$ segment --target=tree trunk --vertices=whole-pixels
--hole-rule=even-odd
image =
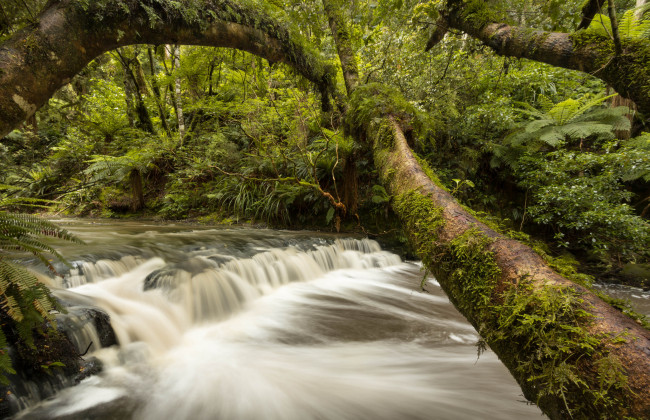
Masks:
[[[496,16],[486,4],[483,10],[475,10],[470,14],[466,13],[464,8],[469,0],[448,0],[443,16],[449,27],[464,31],[473,37],[482,41],[499,55],[530,59],[560,67],[585,72],[601,79],[614,88],[619,94],[634,101],[646,118],[650,117],[650,65],[646,59],[650,54],[650,40],[626,38],[621,40],[621,53],[617,55],[615,43],[608,37],[589,34],[579,31],[573,34],[541,31],[494,22],[489,16]]]
[[[323,6],[327,16],[331,32],[334,39],[343,72],[344,80],[348,96],[352,94],[359,84],[359,75],[357,61],[352,45],[348,24],[342,13],[341,6],[336,0],[322,0]],[[342,191],[347,211],[350,216],[355,215],[358,207],[358,175],[356,169],[356,163],[357,157],[354,152],[345,157],[344,166],[344,175]]]
[[[271,62],[282,62],[292,65],[299,73],[318,86],[319,91],[327,95],[333,93],[331,66],[314,51],[292,41],[298,37],[279,24],[255,10],[232,0],[205,3],[201,8],[193,11],[178,10],[173,7],[165,9],[167,3],[147,0],[131,1],[110,0],[99,2],[80,2],[73,0],[50,1],[38,17],[37,23],[22,29],[0,46],[0,138],[31,116],[59,89],[92,60],[103,52],[127,45],[147,43],[160,45],[168,43],[237,48],[265,58]],[[147,10],[154,12],[159,19],[153,19]],[[181,7],[197,7],[183,3]],[[122,5],[128,5],[128,10],[123,9]]]
[[[134,98],[134,89],[133,84],[128,75],[128,70],[124,64],[123,65],[124,78],[123,80],[125,99],[126,114],[128,119],[129,127],[135,128],[136,124],[135,124],[137,116],[135,111]]]
[[[584,29],[589,27],[594,16],[599,13],[602,13],[602,8],[604,4],[605,0],[590,0],[584,3],[582,10],[582,17],[577,29]]]
[[[645,0],[636,0],[635,8],[636,7],[635,13],[635,17],[637,20],[641,20],[643,16],[644,12],[641,8],[643,6],[648,2]]]
[[[432,171],[421,166],[408,145],[397,117],[388,115],[381,118],[371,118],[357,133],[373,147],[375,162],[382,182],[392,197],[392,207],[400,218],[413,246],[429,271],[433,273],[453,303],[470,321],[518,381],[526,397],[537,404],[550,418],[622,418],[626,416],[650,419],[650,332],[602,300],[587,289],[558,274],[531,248],[492,230],[460,205],[437,181]],[[364,92],[360,88],[357,94],[377,96],[376,92]],[[400,109],[395,105],[383,109]]]
[[[130,125],[141,129],[150,133],[154,133],[155,129],[142,95],[147,93],[146,85],[143,74],[141,65],[137,57],[137,51],[134,57],[128,56],[126,51],[121,51],[118,49],[117,51],[124,74],[125,95],[127,107],[127,113]],[[137,123],[133,123],[137,120]]]
[[[340,4],[335,0],[322,0],[323,5],[325,12],[328,17],[328,22],[334,39],[341,64],[346,88],[348,94],[350,96],[359,83],[359,74],[356,56],[352,47],[351,39],[348,25],[342,13]]]
[[[154,99],[156,103],[163,128],[170,139],[172,136],[167,120],[167,116],[163,104],[161,97],[160,89],[156,80],[155,60],[154,59],[153,48],[148,46],[148,53],[150,68],[151,83],[153,95]]]
[[[175,80],[175,106],[177,117],[178,128],[179,134],[179,145],[182,146],[185,135],[185,123],[184,119],[182,102],[181,91],[181,81],[180,76],[177,75],[174,80]],[[170,46],[170,50],[173,62],[173,68],[178,71],[180,67],[180,48],[177,44],[173,46]]]
[[[138,211],[144,208],[145,202],[144,198],[142,176],[141,172],[137,169],[132,169],[129,175],[129,179],[132,191],[132,211]]]

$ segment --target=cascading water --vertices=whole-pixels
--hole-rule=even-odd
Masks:
[[[21,419],[65,418],[206,419],[521,419],[540,415],[539,409],[523,402],[520,389],[492,352],[476,357],[477,334],[448,301],[433,278],[428,279],[429,294],[418,291],[423,274],[417,263],[402,262],[397,255],[382,250],[376,242],[365,239],[341,239],[332,235],[244,229],[196,230],[178,226],[90,225],[77,223],[68,227],[89,243],[83,247],[67,244],[61,251],[76,263],[58,284],[66,289],[56,292],[72,307],[93,305],[108,314],[119,345],[98,348],[112,340],[96,321],[77,329],[75,344],[83,352],[92,341],[90,352],[104,363],[104,371],[18,414]],[[85,312],[74,313],[81,320]]]

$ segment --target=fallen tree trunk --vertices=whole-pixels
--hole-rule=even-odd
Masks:
[[[563,68],[585,72],[603,80],[625,98],[632,99],[646,118],[650,117],[650,65],[647,60],[650,55],[650,41],[646,38],[624,38],[620,40],[621,44],[619,53],[612,39],[592,32],[580,31],[573,33],[548,32],[526,27],[515,26],[500,22],[498,14],[490,8],[489,2],[479,2],[472,0],[447,0],[441,12],[441,18],[449,28],[458,29],[483,42],[499,55],[511,57],[525,58]],[[429,42],[426,48],[431,48],[433,42]],[[437,32],[434,37],[441,39]]]
[[[137,44],[182,44],[237,48],[265,58],[270,62],[283,62],[290,65],[311,82],[315,83],[323,96],[324,104],[329,104],[328,96],[333,90],[331,67],[297,35],[292,33],[283,25],[258,11],[234,1],[170,2],[151,0],[107,0],[88,2],[63,0],[49,2],[34,24],[22,29],[0,46],[0,139],[19,124],[33,115],[59,88],[66,84],[93,59],[104,52],[126,45]]]
[[[543,259],[529,247],[493,230],[460,205],[437,181],[432,171],[422,166],[407,144],[401,125],[410,125],[408,112],[399,101],[399,94],[377,85],[367,85],[357,89],[349,104],[348,126],[373,147],[375,163],[382,182],[391,195],[393,208],[401,220],[413,246],[429,271],[434,274],[454,305],[465,315],[518,381],[526,397],[537,403],[550,418],[650,418],[650,332],[588,290],[553,271]]]

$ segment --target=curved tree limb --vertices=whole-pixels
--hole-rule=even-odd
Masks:
[[[319,55],[281,24],[238,2],[229,0],[207,0],[200,2],[184,2],[181,10],[172,6],[181,2],[170,2],[159,0],[111,0],[93,1],[88,7],[75,0],[50,1],[37,18],[37,22],[21,30],[0,46],[0,138],[34,114],[53,94],[92,60],[104,52],[130,44],[182,44],[237,48],[265,58],[270,62],[282,62],[290,65],[319,88],[324,97],[334,92],[331,67]]]
[[[611,86],[622,96],[633,100],[644,115],[650,118],[650,65],[646,59],[650,54],[650,40],[626,38],[621,40],[621,53],[617,54],[614,42],[607,37],[581,31],[572,34],[555,32],[549,32],[495,22],[484,17],[490,17],[488,5],[483,6],[485,10],[469,13],[465,8],[471,0],[447,0],[447,6],[442,14],[450,28],[458,29],[483,42],[498,54],[504,56],[525,58],[563,68],[585,72],[601,79]]]

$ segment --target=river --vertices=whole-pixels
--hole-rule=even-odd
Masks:
[[[477,358],[477,333],[452,306],[433,277],[426,278],[426,293],[419,290],[424,275],[419,262],[404,261],[372,240],[321,233],[75,220],[56,221],[83,239],[86,245],[62,244],[59,249],[74,265],[73,269],[60,268],[66,277],[57,281],[57,294],[70,302],[99,307],[108,313],[120,346],[99,348],[95,331],[85,331],[74,339],[82,352],[92,343],[89,353],[104,362],[103,372],[19,413],[19,419],[296,419],[527,419],[540,417],[539,408],[526,402],[516,382],[490,350]]]

